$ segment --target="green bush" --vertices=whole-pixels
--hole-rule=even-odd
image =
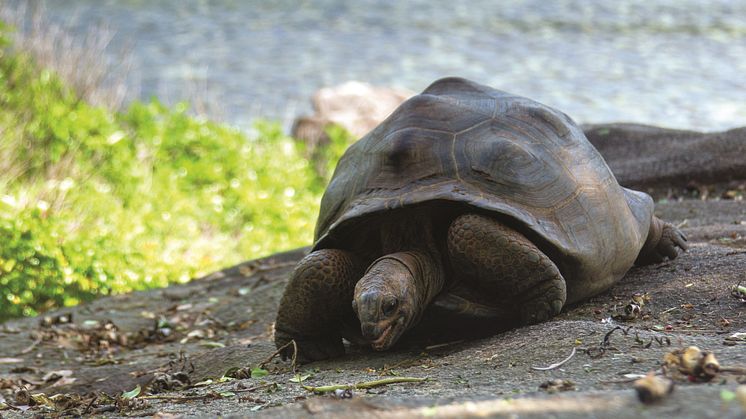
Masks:
[[[78,297],[89,294],[93,285],[91,279],[97,276],[97,266],[90,264],[81,264],[71,266],[64,249],[57,244],[58,233],[52,230],[56,227],[37,210],[29,210],[10,218],[7,211],[3,211],[0,220],[0,282],[2,286],[4,300],[1,306],[3,317],[33,314],[37,310],[47,309],[62,305],[71,305],[79,302]],[[8,205],[5,201],[2,205]]]
[[[97,295],[165,285],[180,282],[238,262],[311,243],[315,218],[329,172],[351,139],[343,130],[330,131],[332,142],[315,155],[326,169],[321,171],[304,157],[303,146],[283,134],[278,124],[258,122],[252,137],[235,128],[188,115],[186,104],[169,108],[155,100],[148,103],[134,103],[124,112],[116,113],[84,103],[51,71],[36,68],[29,56],[3,48],[0,52],[0,320],[19,315],[33,315],[44,309],[86,301]],[[0,41],[8,44],[8,31],[2,31]]]

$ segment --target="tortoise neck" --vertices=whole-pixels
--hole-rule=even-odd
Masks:
[[[408,311],[412,314],[407,317],[407,330],[419,322],[426,308],[445,285],[445,272],[432,219],[430,215],[421,210],[396,213],[380,224],[381,256],[372,263],[361,281],[361,288],[378,287],[382,290],[399,290],[394,292],[408,300]]]

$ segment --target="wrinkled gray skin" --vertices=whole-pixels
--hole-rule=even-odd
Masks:
[[[354,292],[353,309],[360,320],[362,336],[376,350],[387,350],[408,330],[419,323],[425,308],[442,289],[443,277],[436,272],[428,272],[437,264],[426,252],[393,252],[376,260],[357,284]]]
[[[686,239],[677,228],[654,217],[652,199],[646,194],[621,187],[595,148],[567,115],[532,101],[462,79],[446,78],[435,82],[422,93],[405,102],[383,123],[348,149],[340,161],[322,201],[313,251],[299,263],[285,290],[275,325],[275,343],[280,348],[295,340],[301,359],[320,359],[343,355],[342,337],[383,351],[396,343],[406,332],[423,323],[442,327],[442,332],[493,332],[543,321],[559,313],[563,307],[608,289],[633,265],[676,258],[677,248],[686,249]]]

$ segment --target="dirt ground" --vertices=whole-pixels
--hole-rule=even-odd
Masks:
[[[744,417],[746,410],[738,385],[746,382],[746,334],[746,304],[730,291],[739,282],[746,284],[746,202],[739,200],[663,200],[657,204],[657,215],[679,225],[689,237],[691,249],[674,261],[631,270],[612,290],[568,309],[551,321],[478,340],[455,342],[411,342],[385,354],[354,347],[344,358],[298,366],[294,375],[291,362],[274,358],[263,364],[275,351],[270,334],[279,297],[295,262],[303,255],[304,249],[247,262],[184,285],[99,299],[89,304],[0,325],[0,401],[13,406],[0,411],[0,416],[11,418],[42,414],[50,416],[92,414],[108,417],[160,415],[293,417],[322,416],[396,417],[413,416],[459,417],[467,415],[525,417],[663,417],[698,418]],[[721,372],[705,383],[668,371],[675,379],[675,391],[656,404],[641,404],[631,383],[645,373],[660,370],[666,353],[693,345],[714,353],[722,367],[735,369],[731,372]],[[368,389],[354,389],[350,394],[315,394],[301,387],[365,382],[403,377],[428,378],[421,382],[396,383]],[[630,320],[618,319],[635,294],[647,295],[640,312]],[[16,393],[21,386],[46,396],[27,401]],[[255,378],[228,379],[223,376],[238,367],[245,378],[253,367]],[[561,367],[540,372],[531,367],[547,367],[575,354]],[[137,397],[121,395],[139,386],[142,390]],[[547,390],[539,388],[549,380],[559,380]]]

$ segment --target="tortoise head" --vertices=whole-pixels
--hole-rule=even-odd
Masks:
[[[360,321],[362,336],[370,342],[373,349],[381,351],[392,347],[406,331],[418,323],[426,307],[443,286],[443,279],[437,264],[429,254],[420,251],[394,253],[383,256],[372,263],[365,274],[356,284],[352,306]]]
[[[393,255],[387,255],[373,262],[366,273],[356,284],[352,306],[360,321],[362,336],[370,342],[373,349],[381,351],[388,349],[394,345],[412,322],[417,310],[416,285],[412,271],[405,262]]]

